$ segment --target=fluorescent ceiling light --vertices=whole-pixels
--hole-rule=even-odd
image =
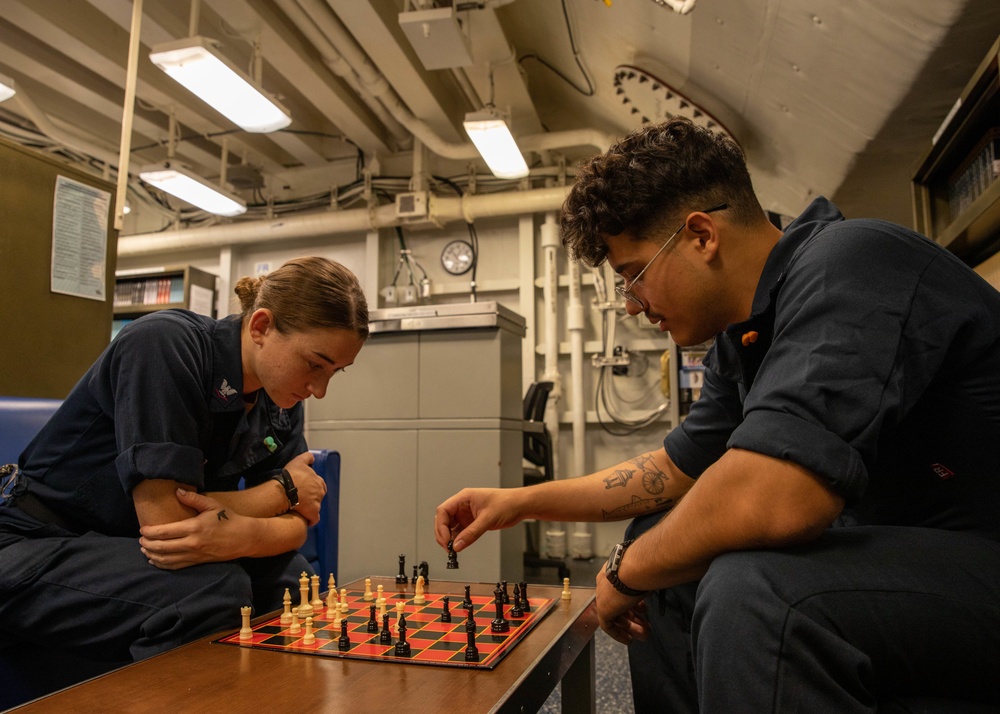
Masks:
[[[181,165],[168,163],[145,167],[139,173],[140,179],[149,184],[213,214],[225,216],[235,216],[245,213],[247,209],[246,204],[236,196],[216,186]]]
[[[468,135],[494,175],[499,178],[513,179],[528,176],[529,170],[504,118],[494,109],[489,107],[481,111],[466,114],[463,124]]]
[[[16,93],[13,80],[0,73],[0,102],[10,98]]]
[[[292,123],[288,111],[218,52],[213,41],[207,38],[197,36],[153,46],[149,59],[174,79],[247,132],[268,133],[285,127]]]

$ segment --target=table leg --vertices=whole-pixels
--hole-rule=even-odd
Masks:
[[[561,687],[562,709],[563,714],[596,714],[595,677],[596,644],[595,639],[591,638],[574,662],[570,666],[563,677]]]

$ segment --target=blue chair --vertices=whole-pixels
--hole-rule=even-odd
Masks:
[[[327,495],[320,509],[320,524],[309,529],[307,541],[299,551],[310,563],[316,573],[320,575],[324,588],[328,574],[333,573],[337,578],[338,554],[340,464],[341,460],[339,452],[331,450],[310,450],[315,457],[313,468],[325,481],[327,486]]]
[[[63,402],[61,400],[51,399],[12,397],[0,397],[0,464],[16,463],[22,451]]]

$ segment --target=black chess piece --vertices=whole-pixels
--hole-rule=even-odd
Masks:
[[[405,554],[399,554],[399,572],[396,577],[396,584],[405,584],[409,581],[405,573]]]
[[[449,609],[449,605],[450,599],[446,595],[442,600],[442,611],[440,621],[445,623],[449,623],[452,621],[451,614]]]
[[[458,569],[459,565],[456,552],[455,552],[453,547],[454,541],[450,540],[447,547],[448,549],[448,554],[447,569]]]
[[[510,604],[510,596],[508,590],[508,584],[506,580],[502,580],[503,604]]]
[[[478,662],[480,658],[475,642],[476,632],[474,626],[473,629],[467,629],[467,646],[465,652],[465,660],[469,662]]]
[[[509,632],[510,626],[504,615],[503,592],[498,583],[498,587],[494,594],[494,600],[496,616],[491,623],[491,632],[496,633],[502,633]]]
[[[471,586],[467,585],[466,584],[464,597],[462,605],[465,609],[470,610],[472,609],[473,605],[470,592]]]
[[[370,605],[370,618],[367,624],[367,632],[371,633],[375,633],[379,631],[378,625],[376,617],[376,605]]]
[[[424,583],[425,587],[430,585],[429,576],[429,566],[427,561],[422,561],[419,565],[419,573],[424,579]]]
[[[476,632],[477,627],[473,611],[470,609],[465,623],[465,627],[467,632]]]
[[[510,617],[515,618],[520,618],[524,616],[524,612],[521,606],[521,602],[520,587],[518,583],[514,585],[513,599],[514,603],[509,612]]]
[[[415,564],[412,566],[413,570],[412,583],[415,585],[417,581],[418,573],[418,565]]]
[[[380,644],[391,644],[391,632],[389,628],[389,615],[387,613],[382,615],[382,628],[379,639]]]
[[[348,633],[348,621],[344,618],[341,623],[341,634],[338,640],[338,649],[341,651],[348,651],[351,646],[350,639]]]
[[[406,623],[405,616],[401,616],[399,623],[399,639],[395,646],[395,655],[408,657],[411,653],[411,649],[410,645],[406,640]]]
[[[526,613],[530,611],[530,606],[527,593],[527,584],[524,580],[520,582],[521,594],[521,609]]]

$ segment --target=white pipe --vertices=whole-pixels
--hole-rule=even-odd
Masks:
[[[559,347],[557,326],[558,322],[558,266],[557,262],[559,243],[558,231],[554,211],[546,212],[544,224],[540,227],[540,240],[543,251],[543,297],[544,325],[544,362],[543,381],[550,381],[554,384],[547,403],[544,419],[550,434],[554,461],[554,471],[553,478],[560,478],[565,475],[558,460],[559,450],[559,415],[562,398],[562,388],[561,377],[558,369]]]
[[[329,211],[307,214],[296,214],[278,219],[230,223],[166,233],[159,232],[120,237],[118,243],[118,256],[146,255],[192,249],[312,238],[371,230],[405,224],[396,217],[395,205],[390,204],[379,207]],[[570,187],[557,187],[494,194],[466,195],[461,198],[429,197],[429,220],[443,224],[452,221],[468,221],[486,217],[519,215],[558,210]]]
[[[447,159],[464,160],[479,158],[479,153],[471,142],[450,142],[442,138],[427,124],[411,112],[385,78],[371,62],[363,49],[349,32],[321,0],[298,0],[299,4],[340,55],[359,77],[361,87],[379,100],[396,120],[421,141],[435,154]],[[593,146],[602,152],[607,150],[613,141],[611,137],[595,130],[583,130],[534,135],[518,138],[518,144],[524,152],[580,146]],[[281,0],[282,5],[290,0]]]
[[[130,40],[127,58],[127,73],[119,151],[117,188],[114,215],[114,227],[117,232],[122,230],[124,219],[124,209],[128,184],[128,173],[137,78],[138,54],[141,43],[141,25],[143,0],[134,0],[130,31]]]
[[[571,259],[568,263],[569,295],[567,315],[567,328],[569,332],[571,353],[571,379],[573,454],[573,467],[577,475],[585,475],[585,455],[586,423],[583,382],[584,362],[584,308],[581,298],[580,266],[577,261]],[[574,558],[588,559],[593,556],[592,538],[589,523],[577,522],[569,546],[570,555]]]
[[[294,24],[320,53],[321,61],[335,74],[344,79],[350,88],[356,92],[398,142],[404,143],[409,141],[410,136],[406,129],[390,115],[383,105],[369,92],[360,83],[357,75],[343,57],[332,45],[323,33],[318,29],[310,16],[293,0],[277,0],[278,5]]]

